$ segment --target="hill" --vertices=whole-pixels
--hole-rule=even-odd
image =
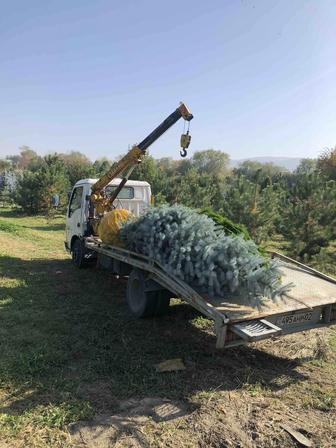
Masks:
[[[303,158],[281,157],[270,157],[267,156],[263,157],[254,157],[243,159],[235,160],[231,160],[231,166],[234,167],[238,167],[239,164],[247,160],[256,161],[262,163],[273,163],[274,165],[281,166],[291,171],[295,170],[299,164],[302,159]]]

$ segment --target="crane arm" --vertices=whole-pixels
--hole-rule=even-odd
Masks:
[[[113,202],[127,181],[131,171],[142,159],[145,156],[147,148],[151,145],[181,118],[187,121],[192,120],[193,116],[185,104],[181,103],[179,107],[172,113],[156,128],[144,139],[137,145],[133,146],[129,152],[117,162],[113,164],[109,171],[100,178],[92,187],[91,201],[96,208],[98,213],[102,213],[107,209],[112,206]],[[126,170],[129,170],[117,188],[109,198],[106,197],[103,190],[111,181]]]

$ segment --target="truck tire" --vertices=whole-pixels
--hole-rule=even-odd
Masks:
[[[131,273],[128,279],[126,296],[129,309],[133,316],[137,318],[150,317],[162,315],[166,313],[169,307],[170,299],[169,294],[164,290],[146,291],[146,281],[144,272],[135,268]]]
[[[77,268],[83,268],[86,264],[85,254],[85,250],[86,250],[81,240],[80,239],[76,239],[73,245],[71,250],[72,262]]]

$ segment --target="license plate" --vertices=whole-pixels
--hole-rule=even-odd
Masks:
[[[303,324],[312,320],[313,316],[313,312],[302,312],[300,313],[295,313],[287,315],[282,316],[278,318],[276,324],[280,326],[280,327],[298,324]]]

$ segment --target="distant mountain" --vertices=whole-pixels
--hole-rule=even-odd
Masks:
[[[295,170],[299,164],[302,159],[303,158],[279,157],[270,157],[264,156],[266,157],[254,157],[243,159],[235,160],[231,160],[230,163],[233,168],[238,167],[240,163],[245,162],[243,161],[249,160],[258,162],[263,163],[272,163],[275,165],[283,167],[291,171]]]

